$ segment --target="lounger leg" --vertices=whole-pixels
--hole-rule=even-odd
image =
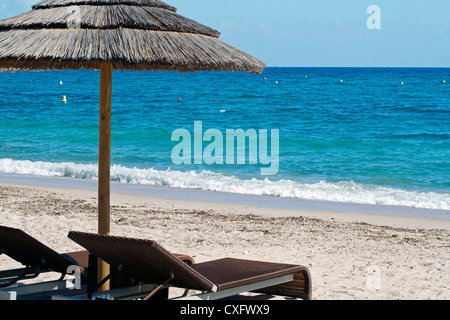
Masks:
[[[171,272],[170,275],[170,277],[162,284],[157,287],[144,298],[142,300],[146,301],[147,300],[151,299],[154,295],[167,286],[169,282],[173,280],[175,276],[173,272]]]
[[[91,299],[93,294],[100,288],[108,281],[109,281],[114,274],[122,270],[122,265],[120,265],[113,270],[113,271],[97,284],[93,287],[92,288],[88,288],[88,295],[89,299]]]

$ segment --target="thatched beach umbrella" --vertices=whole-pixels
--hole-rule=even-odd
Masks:
[[[99,218],[98,233],[103,234],[110,234],[110,165],[112,74],[113,70],[174,70],[183,72],[200,71],[245,71],[255,73],[261,73],[266,65],[253,57],[221,41],[219,32],[194,21],[178,15],[175,8],[159,0],[47,0],[33,6],[33,10],[15,17],[0,21],[0,68],[12,68],[32,70],[100,70],[100,115],[98,208]],[[99,275],[101,280],[108,273],[108,266],[101,262]]]

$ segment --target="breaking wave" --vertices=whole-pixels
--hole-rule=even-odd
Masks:
[[[380,186],[359,184],[352,181],[331,182],[321,181],[317,183],[303,183],[286,179],[275,181],[267,179],[241,179],[235,176],[205,170],[200,172],[194,171],[183,172],[169,169],[164,171],[152,169],[130,168],[114,164],[111,168],[111,180],[122,183],[172,187],[244,194],[273,196],[278,197],[337,202],[381,205],[402,206],[430,209],[450,210],[450,193],[445,193],[412,191]],[[97,165],[88,164],[41,162],[37,162],[6,159],[0,159],[0,172],[5,173],[44,176],[67,177],[79,179],[97,180]]]

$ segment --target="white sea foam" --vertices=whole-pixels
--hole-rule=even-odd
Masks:
[[[346,181],[335,183],[323,181],[316,183],[301,183],[290,180],[284,180],[272,181],[268,179],[263,180],[257,179],[244,180],[234,176],[205,170],[200,172],[192,171],[183,172],[172,170],[160,171],[152,169],[129,168],[114,164],[111,168],[111,180],[123,183],[141,184],[145,185],[195,189],[257,195],[263,195],[279,197],[351,203],[402,206],[430,209],[450,210],[450,193],[444,193],[410,191],[380,186],[359,184],[352,181]],[[97,180],[97,165],[87,164],[40,162],[23,161],[8,159],[0,159],[0,172],[6,173],[45,176],[72,177],[70,178]]]

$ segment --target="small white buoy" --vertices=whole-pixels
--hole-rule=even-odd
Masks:
[[[228,111],[224,109],[219,111],[221,112],[219,113],[224,113]]]
[[[60,81],[60,85],[63,85],[63,83],[64,82]]]

